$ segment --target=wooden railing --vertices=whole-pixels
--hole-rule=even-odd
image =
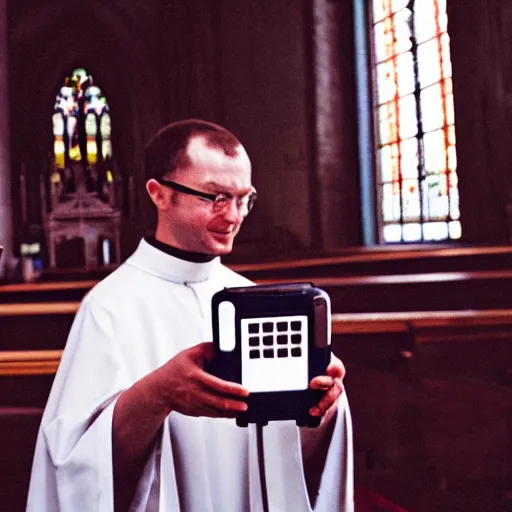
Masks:
[[[33,350],[29,351],[4,351],[0,352],[0,376],[44,375],[50,375],[55,374],[59,365],[62,354],[62,350]]]
[[[469,310],[457,311],[375,313],[363,313],[333,314],[332,319],[332,335],[357,335],[392,334],[414,332],[418,333],[426,329],[444,330],[449,331],[445,336],[436,338],[437,341],[454,341],[459,338],[453,335],[453,328],[466,328],[499,327],[512,326],[512,309],[500,309],[496,310],[473,311]],[[33,375],[54,374],[58,367],[63,350],[27,350],[25,351],[0,351],[0,376]],[[4,314],[14,315],[63,314],[75,313],[78,303],[54,303],[52,304],[20,304],[0,305],[0,316]],[[419,337],[416,341],[430,339]]]
[[[35,303],[24,303],[0,304],[0,317],[13,316],[26,316],[49,315],[64,315],[75,314],[78,309],[80,302],[54,302],[50,303],[40,302]]]
[[[458,247],[426,248],[416,247],[412,249],[406,247],[394,249],[385,246],[374,248],[347,248],[336,255],[317,257],[291,259],[282,261],[231,264],[231,268],[237,272],[256,278],[270,275],[282,278],[302,275],[331,276],[366,274],[373,269],[379,273],[386,269],[394,273],[409,272],[416,268],[415,272],[424,272],[444,270],[474,270],[487,268],[502,269],[512,269],[512,246],[478,247]]]
[[[512,325],[512,309],[498,309],[494,310],[471,310],[449,311],[427,311],[380,313],[333,314],[333,334],[367,334],[404,332],[417,331],[428,328],[440,328],[469,327],[473,326],[485,327],[499,325]]]
[[[310,282],[324,289],[331,297],[333,311],[348,313],[359,313],[375,311],[417,311],[512,308],[512,270],[479,270],[464,272],[439,272],[412,274],[324,277],[303,276],[299,281]],[[85,281],[72,283],[39,283],[28,285],[14,285],[0,286],[0,304],[19,303],[47,303],[59,301],[67,302],[80,301],[96,281]],[[258,284],[297,282],[296,278],[264,278],[256,280]]]

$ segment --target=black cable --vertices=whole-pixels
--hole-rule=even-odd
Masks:
[[[257,424],[257,442],[258,462],[260,478],[260,483],[262,496],[263,512],[269,512],[269,507],[267,489],[265,470],[264,453],[263,440],[262,425]]]

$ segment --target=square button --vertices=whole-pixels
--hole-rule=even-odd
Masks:
[[[288,342],[288,335],[278,335],[277,338],[277,344],[280,345],[286,345]]]
[[[260,358],[260,351],[258,350],[250,350],[249,353],[249,358],[251,359],[255,359]]]
[[[302,326],[302,325],[301,321],[292,321],[291,324],[291,330],[296,331],[300,331]]]
[[[291,337],[291,343],[294,344],[300,344],[302,340],[302,336],[299,334],[293,334]]]
[[[300,347],[296,347],[292,349],[291,348],[291,353],[292,357],[300,357],[301,355],[301,349]]]
[[[282,332],[287,331],[288,329],[288,322],[282,321],[277,323],[277,331]]]
[[[263,336],[263,345],[270,346],[272,346],[274,341],[274,339],[273,335],[265,335],[267,336]]]
[[[277,357],[279,358],[283,358],[288,356],[288,349],[286,348],[279,348],[277,351]]]
[[[257,336],[252,336],[250,337],[249,338],[249,346],[251,347],[255,347],[259,346],[259,344],[260,338]]]
[[[248,326],[248,332],[251,334],[255,334],[259,332],[259,323],[250,323]]]
[[[274,356],[274,350],[272,349],[267,349],[263,350],[263,357],[266,358],[273,358]]]
[[[261,325],[263,325],[263,331],[264,333],[268,333],[273,332],[274,324],[271,322],[265,322]]]

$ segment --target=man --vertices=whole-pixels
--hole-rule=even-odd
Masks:
[[[243,399],[249,394],[241,385],[216,378],[203,370],[203,362],[213,357],[211,326],[210,297],[225,286],[244,286],[250,282],[221,265],[218,256],[231,252],[233,240],[255,199],[249,158],[236,136],[216,125],[198,120],[188,120],[169,125],[156,134],[146,149],[147,192],[158,210],[155,237],[142,240],[132,256],[85,297],[75,318],[43,418],[35,452],[28,502],[29,511],[111,511],[258,512],[263,510],[292,512],[310,511],[314,502],[317,511],[353,511],[351,427],[349,411],[341,383],[344,372],[341,362],[334,357],[325,375],[312,380],[309,387],[326,390],[321,401],[310,413],[324,418],[319,429],[298,429],[294,422],[272,422],[263,429],[262,442],[257,443],[257,427],[238,428],[233,418],[247,407]]]

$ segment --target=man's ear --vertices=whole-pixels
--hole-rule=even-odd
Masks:
[[[165,210],[169,208],[170,202],[169,195],[162,185],[161,185],[154,179],[149,179],[146,184],[146,189],[152,201],[159,210]]]

